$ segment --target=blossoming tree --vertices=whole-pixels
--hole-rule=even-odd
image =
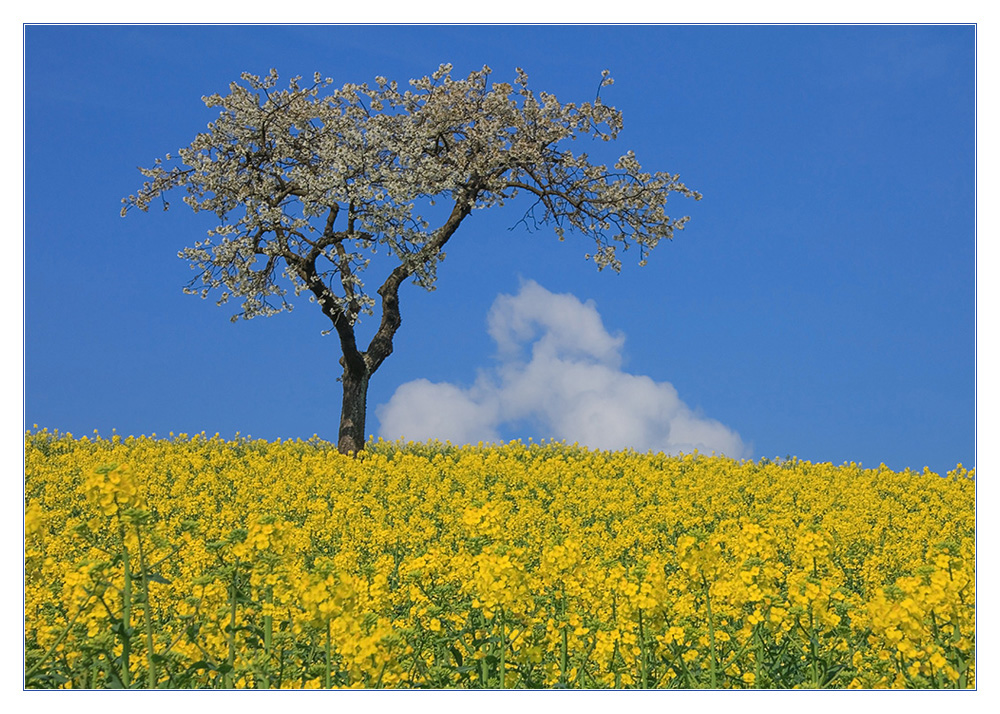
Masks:
[[[488,66],[464,79],[451,78],[451,65],[442,65],[433,75],[410,81],[406,90],[380,76],[373,86],[349,83],[337,90],[317,73],[310,87],[293,77],[286,89],[278,89],[275,69],[263,78],[245,72],[227,94],[203,97],[207,106],[221,108],[219,117],[187,147],[141,171],[147,179],[136,194],[123,199],[122,216],[132,207],[146,212],[153,201],[174,189],[184,189],[184,201],[195,211],[212,211],[220,221],[204,239],[178,253],[200,272],[185,290],[203,297],[219,290],[218,304],[241,298],[242,310],[232,320],[289,311],[288,293],[307,293],[327,317],[340,341],[343,391],[338,450],[348,454],[364,447],[367,391],[370,378],[392,352],[394,335],[401,325],[399,288],[408,278],[427,290],[433,289],[443,249],[472,211],[501,205],[520,194],[530,201],[525,217],[535,224],[550,224],[561,240],[567,228],[596,242],[592,257],[598,268],[621,269],[616,249],[637,246],[641,265],[653,247],[683,227],[688,217],[673,219],[664,212],[670,192],[701,199],[672,174],[644,172],[630,150],[609,169],[565,148],[567,141],[584,135],[613,141],[622,127],[621,113],[600,100],[600,89],[613,82],[605,70],[594,102],[562,104],[551,94],[529,90],[527,74],[518,68],[514,85],[491,81]],[[374,254],[389,254],[392,266],[372,295],[363,278]],[[366,349],[357,342],[355,329],[361,315],[373,315],[378,308],[381,323]],[[430,207],[444,201],[444,210]]]

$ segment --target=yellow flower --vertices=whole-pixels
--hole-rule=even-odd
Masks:
[[[815,641],[820,658],[841,670],[836,686],[875,687],[949,683],[975,687],[975,483],[969,479],[933,479],[921,474],[796,461],[757,464],[716,457],[600,452],[564,445],[509,444],[501,447],[374,446],[360,458],[345,458],[323,442],[224,440],[217,438],[79,440],[36,431],[25,436],[25,645],[29,666],[54,646],[74,688],[89,687],[98,645],[121,657],[121,638],[111,630],[125,603],[120,531],[108,522],[135,508],[149,513],[139,532],[127,527],[125,541],[133,574],[139,572],[139,553],[156,578],[146,582],[155,649],[170,652],[172,671],[186,671],[201,660],[227,662],[232,638],[236,685],[321,686],[328,642],[333,683],[351,687],[497,686],[500,651],[507,667],[505,686],[523,686],[516,672],[532,672],[530,683],[552,686],[576,667],[574,686],[635,686],[643,664],[683,657],[672,673],[654,670],[662,686],[706,686],[711,622],[722,681],[737,686],[761,685],[749,673],[770,670],[773,651],[807,655]],[[134,682],[145,682],[145,605],[137,577],[131,584]],[[222,686],[221,674],[197,667],[189,671],[192,687]],[[807,658],[803,678],[788,685],[810,687]],[[66,631],[66,617],[79,612],[76,626]]]
[[[26,535],[33,535],[41,531],[43,522],[43,511],[40,504],[37,501],[30,504],[25,511],[25,531]]]

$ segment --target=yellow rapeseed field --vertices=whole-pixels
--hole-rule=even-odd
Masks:
[[[224,687],[247,688],[360,687],[782,688],[967,687],[975,686],[975,480],[961,465],[947,475],[798,461],[737,461],[722,457],[594,451],[565,444],[468,446],[375,443],[354,459],[322,440],[270,441],[181,435],[174,438],[89,438],[36,430],[25,435],[25,687]]]

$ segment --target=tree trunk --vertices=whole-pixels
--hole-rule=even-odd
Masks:
[[[447,221],[421,250],[416,260],[396,267],[377,292],[382,298],[382,317],[380,325],[367,350],[362,353],[357,348],[353,323],[328,295],[328,290],[316,274],[314,255],[301,266],[304,278],[337,330],[341,342],[343,373],[343,399],[337,450],[343,454],[358,454],[366,443],[365,430],[368,381],[382,363],[393,351],[393,339],[402,322],[398,302],[398,290],[403,281],[413,274],[415,264],[425,263],[435,258],[471,210],[481,185],[478,179],[472,179],[464,194],[457,199]],[[347,295],[353,295],[350,283],[344,282]]]
[[[342,378],[343,390],[343,399],[338,441],[338,451],[343,454],[355,454],[363,450],[366,440],[365,432],[367,392],[370,374],[366,367],[353,369],[349,366],[345,366]]]

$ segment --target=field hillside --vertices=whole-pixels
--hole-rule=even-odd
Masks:
[[[80,437],[36,429],[25,434],[25,687],[298,688],[307,687],[558,688],[966,688],[975,686],[975,475],[960,465],[947,475],[799,461],[738,461],[722,457],[595,451],[564,444],[481,446],[373,443],[355,459],[320,440],[269,441],[181,435],[169,439]]]

